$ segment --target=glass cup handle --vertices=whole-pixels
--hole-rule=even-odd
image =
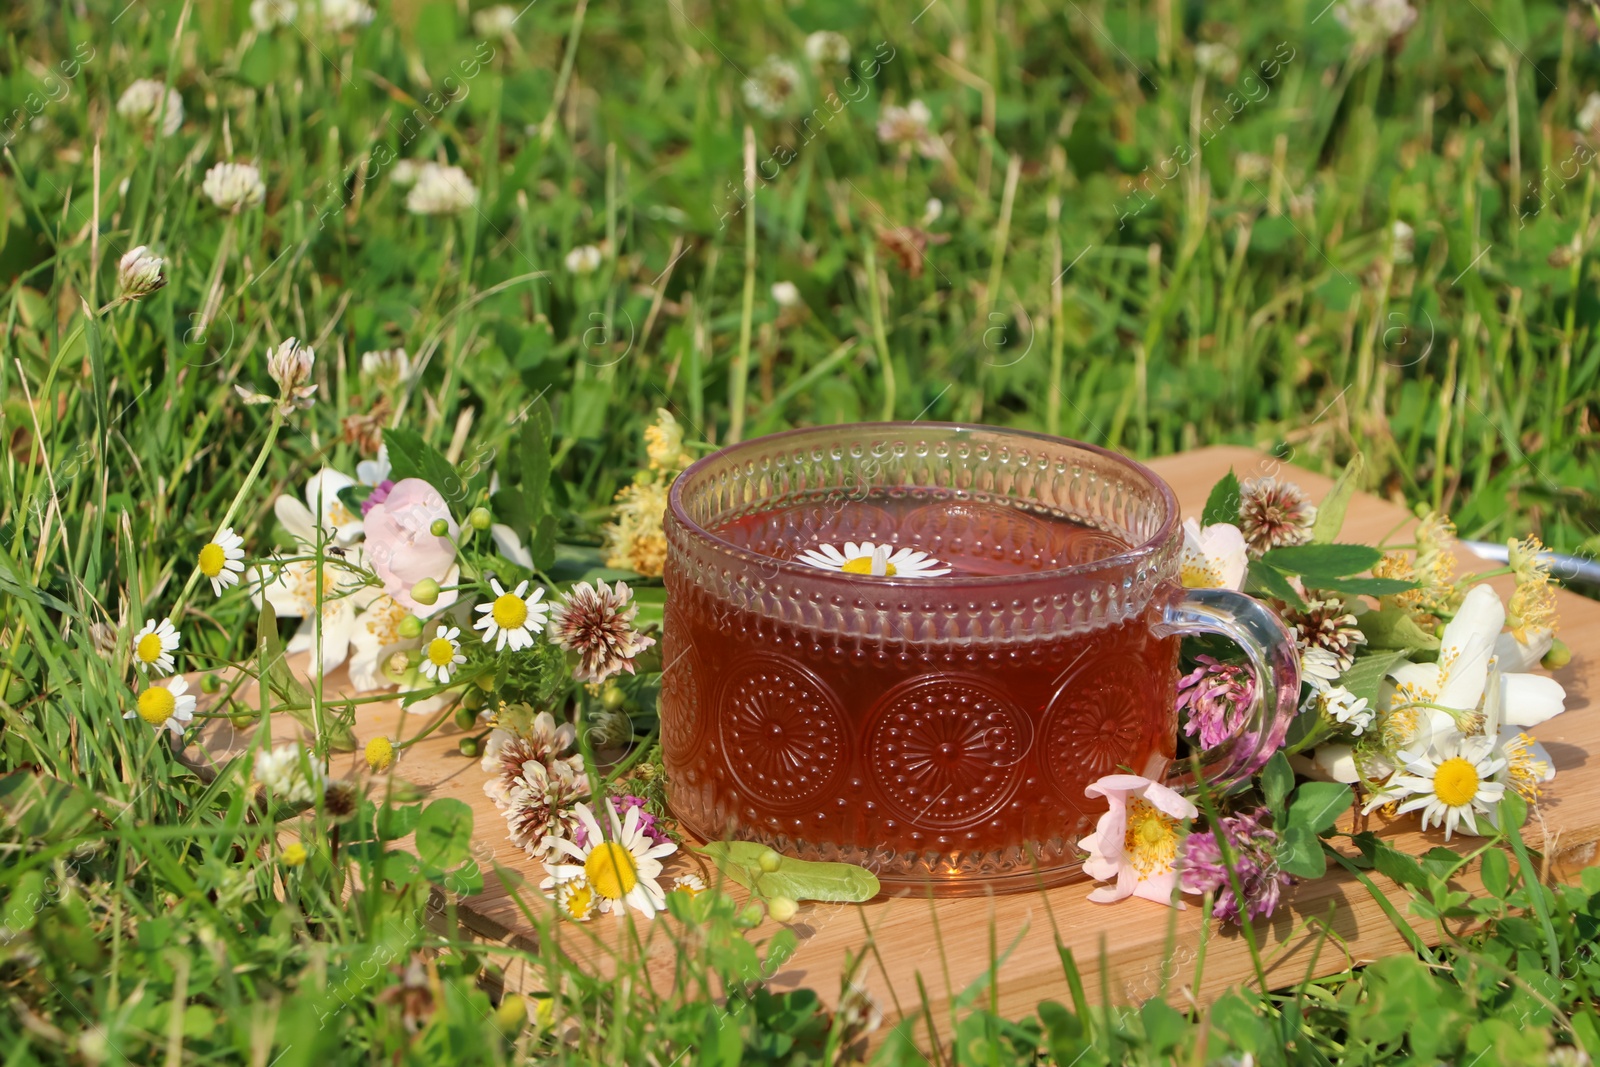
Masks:
[[[1227,589],[1184,589],[1181,596],[1166,604],[1161,619],[1151,628],[1158,637],[1201,632],[1220,634],[1235,642],[1246,652],[1257,678],[1256,697],[1238,733],[1201,754],[1201,776],[1215,788],[1225,789],[1256,773],[1282,744],[1298,706],[1301,681],[1295,640],[1277,613],[1255,598]],[[1193,774],[1174,775],[1175,786],[1193,787]]]

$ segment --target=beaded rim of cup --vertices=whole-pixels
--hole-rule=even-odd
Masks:
[[[830,574],[794,560],[752,552],[717,535],[690,516],[684,497],[686,488],[719,464],[753,455],[783,453],[800,441],[811,440],[816,447],[876,444],[890,449],[931,431],[947,443],[969,439],[972,443],[1009,445],[1011,441],[1036,442],[1043,448],[1084,452],[1110,462],[1141,481],[1160,500],[1164,513],[1157,529],[1138,544],[1116,554],[1068,566],[1007,575],[923,577],[874,576],[870,581],[890,587],[928,587],[931,583],[947,590],[974,586],[989,589],[1086,575],[1126,567],[1138,567],[1158,556],[1174,538],[1179,522],[1179,506],[1171,487],[1148,467],[1115,451],[1080,441],[1035,432],[981,424],[938,422],[868,422],[793,429],[726,446],[696,461],[674,479],[667,495],[670,514],[692,538],[730,558],[777,569],[784,574],[811,579]],[[877,440],[850,442],[853,436]],[[981,440],[987,434],[1000,441]]]

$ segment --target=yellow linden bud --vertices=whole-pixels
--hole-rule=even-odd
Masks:
[[[514,993],[505,995],[494,1012],[494,1020],[497,1027],[502,1031],[509,1034],[519,1031],[527,1023],[527,1009],[523,998]]]
[[[423,621],[414,614],[407,614],[398,625],[398,631],[401,637],[408,639],[414,639],[420,637],[423,631]]]
[[[758,865],[763,872],[769,872],[776,871],[782,862],[782,855],[769,847],[758,856]]]
[[[295,842],[282,849],[280,860],[284,866],[293,868],[302,866],[307,860],[307,851],[301,843]]]
[[[382,772],[388,770],[394,762],[395,752],[392,742],[385,736],[380,736],[369,741],[365,747],[365,758],[369,768],[376,772]]]
[[[794,918],[798,910],[798,902],[788,897],[779,896],[771,898],[767,901],[768,912],[773,919],[781,923],[786,923]]]
[[[475,508],[469,513],[468,522],[475,529],[481,531],[488,530],[492,524],[492,515],[487,509],[480,506]]]
[[[1541,661],[1542,666],[1550,670],[1557,670],[1569,664],[1572,658],[1571,650],[1561,639],[1555,638]]]
[[[427,577],[413,585],[411,589],[411,597],[420,604],[427,605],[432,605],[437,602],[440,591],[437,581]]]

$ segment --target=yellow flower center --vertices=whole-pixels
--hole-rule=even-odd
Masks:
[[[372,770],[380,772],[388,769],[394,763],[394,750],[392,742],[385,736],[378,736],[368,742],[364,751],[365,759],[368,765]]]
[[[212,542],[204,546],[200,551],[198,559],[199,568],[204,575],[209,578],[215,578],[222,570],[226,560],[225,550],[219,544]]]
[[[841,568],[841,572],[865,575],[872,575],[872,556],[861,556],[848,561]],[[889,562],[886,566],[885,576],[893,576],[897,573],[895,566]]]
[[[525,601],[513,593],[505,593],[495,599],[492,608],[492,616],[496,624],[503,629],[517,629],[524,624],[528,616],[528,609]]]
[[[1184,559],[1181,568],[1181,584],[1186,588],[1220,588],[1223,584],[1221,571],[1202,556],[1191,556]]]
[[[137,705],[139,717],[152,726],[161,726],[170,718],[176,707],[176,699],[166,686],[152,686],[139,695]]]
[[[136,647],[136,655],[139,660],[148,664],[157,662],[164,652],[161,637],[153,632],[139,638]]]
[[[1433,789],[1437,798],[1448,806],[1457,807],[1465,805],[1472,801],[1478,790],[1480,779],[1475,766],[1469,761],[1460,757],[1455,757],[1441,763],[1434,776]]]
[[[582,920],[588,917],[594,906],[594,891],[586,884],[579,884],[570,889],[565,896],[563,905],[570,916],[576,920]]]
[[[639,883],[632,853],[617,842],[601,842],[593,848],[585,863],[585,874],[590,887],[602,897],[613,900],[621,900]]]
[[[1161,811],[1144,799],[1135,797],[1128,800],[1124,846],[1129,861],[1141,880],[1170,869],[1175,859],[1179,840],[1178,821]]]
[[[455,645],[447,639],[438,636],[430,642],[427,648],[428,659],[437,667],[445,667],[452,664],[455,656]],[[498,604],[496,608],[498,622],[498,608]]]

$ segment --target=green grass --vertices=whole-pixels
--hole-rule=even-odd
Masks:
[[[643,461],[639,430],[664,405],[705,445],[806,424],[887,417],[977,421],[1048,430],[1143,455],[1238,441],[1329,472],[1362,451],[1371,490],[1451,511],[1463,536],[1497,539],[1533,531],[1566,552],[1600,549],[1600,344],[1593,258],[1596,167],[1572,127],[1600,72],[1590,10],[1516,0],[1428,7],[1392,48],[1360,51],[1321,0],[1277,6],[1018,2],[532,4],[509,39],[483,42],[455,3],[396,0],[359,33],[251,32],[245,3],[17,1],[6,6],[1,64],[0,275],[6,279],[0,389],[0,766],[4,782],[0,1043],[5,1062],[490,1062],[530,1053],[609,1063],[767,1061],[831,1056],[854,1034],[801,995],[763,992],[731,914],[717,914],[696,966],[718,978],[663,1000],[541,960],[569,1041],[529,1029],[514,1044],[488,1034],[494,959],[423,922],[438,870],[392,876],[371,842],[289,873],[275,865],[273,816],[252,810],[239,772],[202,782],[120,716],[131,698],[125,641],[143,618],[170,606],[261,446],[267,420],[235,398],[234,383],[265,384],[265,349],[292,334],[315,344],[319,403],[288,426],[236,522],[252,549],[273,538],[271,500],[324,463],[349,470],[361,455],[341,431],[379,399],[358,372],[361,352],[403,344],[426,368],[388,411],[460,462],[505,469],[515,421],[538,394],[553,407],[564,542],[596,545],[609,501]],[[1273,995],[1237,993],[1207,1014],[1041,1010],[1032,1021],[1006,1023],[969,1000],[934,1062],[1203,1062],[1252,1046],[1260,1062],[1524,1062],[1551,1042],[1594,1044],[1596,896],[1548,889],[1523,904],[1565,918],[1556,943],[1516,910],[1476,941]],[[477,183],[477,208],[456,218],[413,217],[382,160],[447,157]],[[193,604],[183,622],[190,669],[239,661],[256,645],[255,614],[241,596]],[[198,194],[206,168],[225,158],[261,162],[267,203],[230,221]],[[145,76],[179,89],[187,118],[172,137],[149,137],[114,111],[124,87]],[[812,29],[837,29],[875,69],[830,103],[801,43]],[[81,308],[111,301],[117,257],[143,243],[167,257],[167,288],[88,322]],[[741,84],[771,54],[807,72],[790,115],[768,119],[746,107]],[[944,148],[931,159],[878,143],[882,107],[925,100]],[[440,950],[434,1022],[414,1038],[403,1025],[402,964],[421,948]],[[1196,75],[1195,42],[1229,43],[1243,71],[1233,83]],[[584,243],[605,248],[597,273],[575,278],[563,258]],[[804,306],[784,312],[769,293],[780,280],[798,285]],[[1394,222],[1414,228],[1414,250],[1396,257]],[[882,1055],[912,1061],[898,1037]]]

